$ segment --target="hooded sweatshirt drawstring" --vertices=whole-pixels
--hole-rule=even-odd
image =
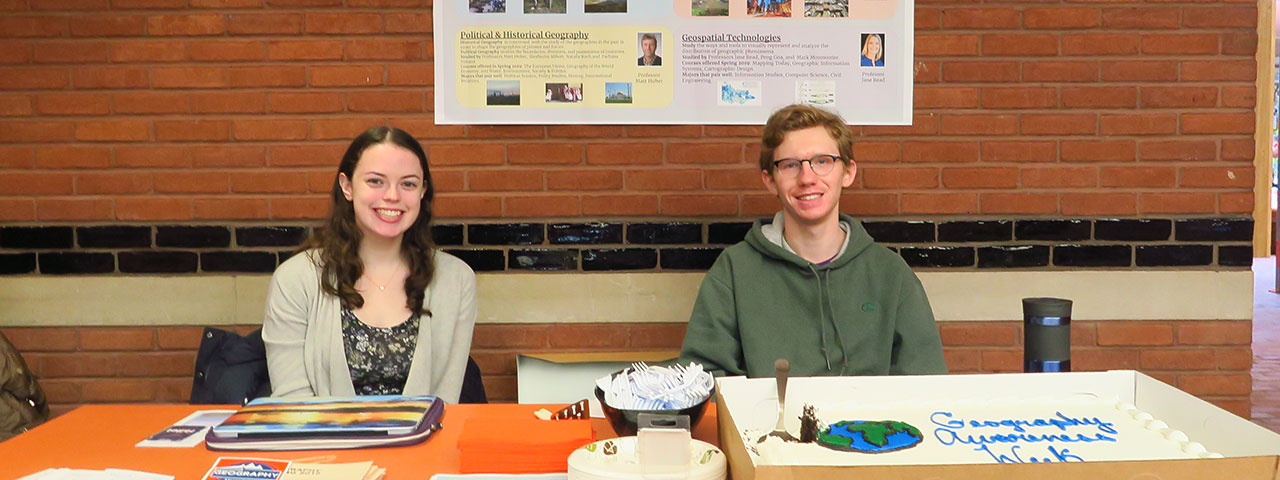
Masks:
[[[820,311],[819,324],[821,343],[820,351],[822,352],[828,371],[833,371],[828,354],[826,333],[821,322],[826,321],[831,323],[835,336],[835,340],[841,356],[840,364],[841,368],[840,375],[844,374],[847,364],[847,355],[843,341],[840,334],[832,296],[830,281],[830,270],[824,270],[825,275],[820,275],[813,264],[809,264],[808,267],[818,285],[818,302]],[[826,316],[829,309],[831,316]],[[823,301],[825,296],[825,306]]]
[[[831,316],[831,320],[837,344],[840,346],[841,360],[841,370],[840,374],[844,375],[848,364],[845,344],[839,331],[838,315],[836,311],[832,297],[832,293],[830,277],[830,270],[824,270],[827,288],[826,293],[826,297]]]
[[[820,310],[820,314],[818,320],[818,325],[821,341],[820,350],[826,363],[826,367],[828,371],[832,371],[830,360],[827,349],[827,338],[825,330],[822,323],[826,318],[825,309],[821,301],[822,291],[823,287],[821,279],[813,264],[809,264],[808,267],[814,278],[817,283],[817,290],[819,294],[818,302]]]

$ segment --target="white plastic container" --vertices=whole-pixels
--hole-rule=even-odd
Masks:
[[[593,442],[572,452],[568,459],[568,480],[722,480],[726,478],[727,464],[725,455],[720,449],[708,443],[697,440],[690,440],[690,460],[687,466],[647,466],[639,463],[637,437],[629,436]]]

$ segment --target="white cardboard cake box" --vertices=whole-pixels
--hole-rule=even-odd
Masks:
[[[603,412],[593,393],[596,379],[615,372],[636,362],[661,362],[676,358],[680,352],[672,350],[654,351],[572,352],[538,353],[522,353],[517,356],[517,403],[552,404],[573,403],[583,399],[589,399],[592,417],[603,418]]]
[[[888,398],[922,399],[955,398],[996,398],[1030,393],[1071,395],[1083,392],[1118,397],[1187,434],[1190,439],[1225,457],[1211,459],[960,465],[816,466],[756,465],[746,448],[738,425],[772,425],[776,420],[776,386],[773,378],[726,377],[718,380],[716,395],[720,445],[728,457],[732,480],[850,479],[994,479],[1089,480],[1096,479],[1189,480],[1215,479],[1280,480],[1280,435],[1137,371],[1122,370],[1103,372],[914,376],[790,378],[787,403],[788,419],[801,407],[791,399],[825,398],[843,391],[876,391]],[[767,396],[775,400],[773,414],[766,415],[745,406],[749,398],[758,399]]]

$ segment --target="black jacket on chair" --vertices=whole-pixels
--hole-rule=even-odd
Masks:
[[[271,392],[265,353],[265,346],[261,337],[261,330],[257,329],[243,337],[234,332],[206,327],[202,335],[202,339],[197,356],[190,400],[190,404],[244,404],[255,398],[269,396]]]
[[[459,404],[479,404],[488,403],[486,394],[482,380],[480,368],[473,358],[469,356],[464,375],[462,387],[459,399]]]

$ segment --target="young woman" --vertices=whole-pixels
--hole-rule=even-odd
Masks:
[[[334,396],[387,394],[434,394],[451,403],[458,402],[476,315],[474,272],[460,259],[433,249],[430,227],[433,190],[426,155],[419,143],[403,130],[378,126],[364,132],[352,142],[342,159],[331,191],[332,209],[327,223],[315,233],[301,252],[283,263],[273,275],[268,296],[263,331],[273,396]]]
[[[881,38],[879,34],[868,34],[861,52],[861,66],[869,66],[884,67],[883,52],[883,46]]]

